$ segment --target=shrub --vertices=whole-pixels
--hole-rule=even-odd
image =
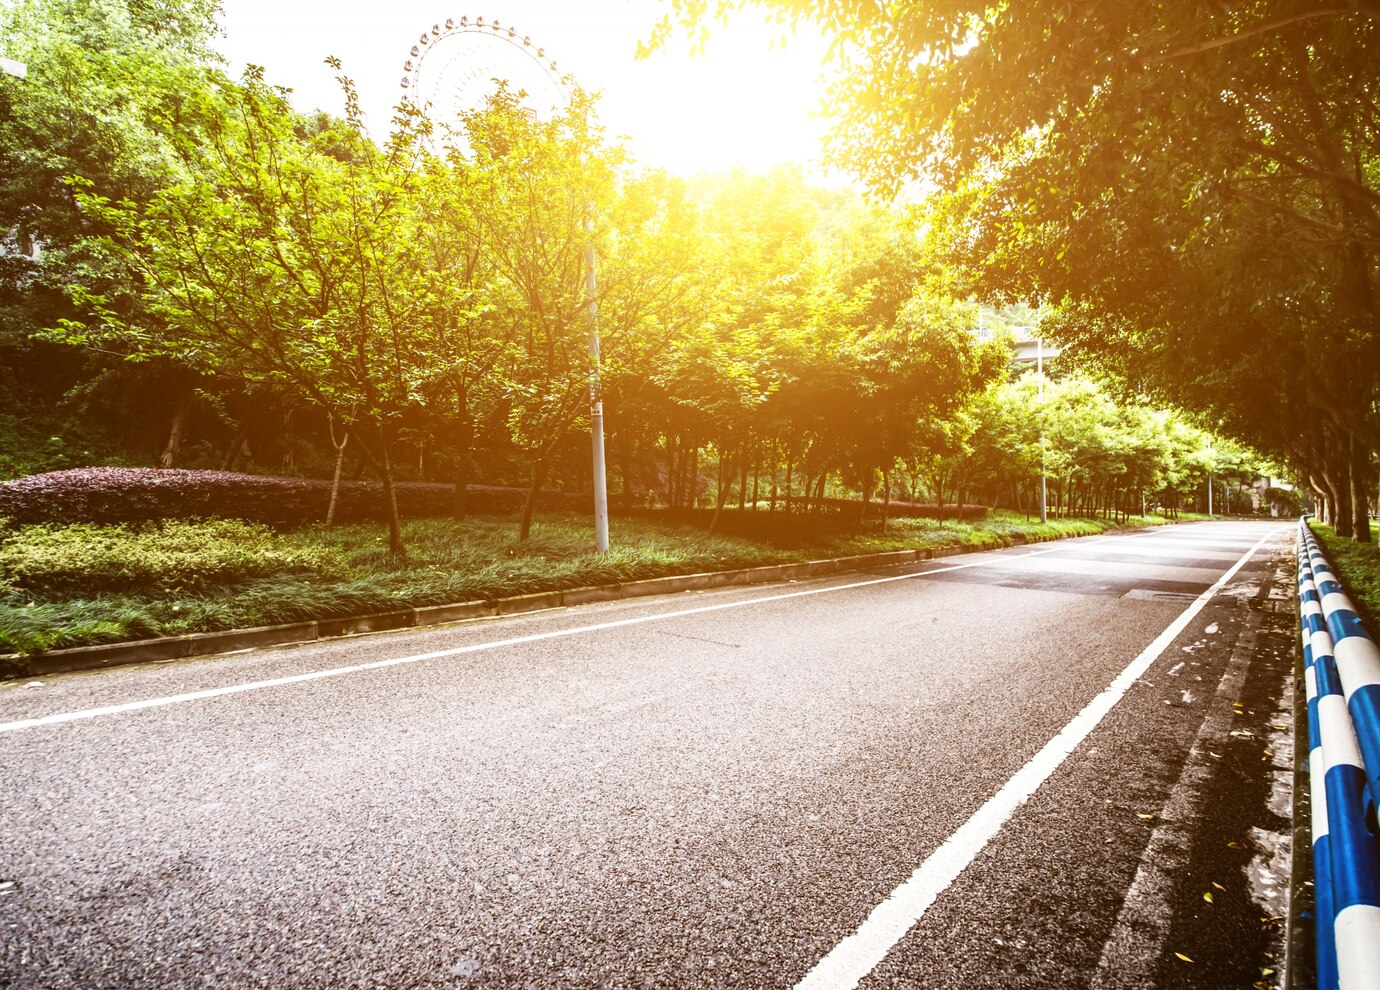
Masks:
[[[0,586],[36,596],[90,595],[111,592],[189,593],[261,577],[300,574],[328,577],[341,575],[344,565],[339,555],[326,547],[286,543],[266,527],[228,519],[195,523],[170,521],[162,525],[102,526],[83,524],[60,528],[46,525],[24,527],[0,535]]]
[[[0,484],[0,517],[9,517],[12,524],[65,523],[128,523],[201,518],[230,518],[285,527],[323,520],[329,503],[330,482],[214,471],[136,468],[83,468],[31,476]],[[400,514],[409,517],[433,517],[450,515],[455,487],[447,484],[403,482],[396,485]],[[381,483],[342,482],[337,517],[340,522],[385,520],[387,516]],[[468,507],[477,513],[509,513],[519,511],[526,493],[523,489],[491,486],[469,486]],[[537,501],[542,510],[584,509],[589,496],[543,491]]]
[[[1264,500],[1267,505],[1276,507],[1278,516],[1289,517],[1297,517],[1303,513],[1303,501],[1301,492],[1294,489],[1285,489],[1271,486],[1264,491]]]

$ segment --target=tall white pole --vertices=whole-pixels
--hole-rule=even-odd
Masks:
[[[1209,517],[1213,517],[1213,492],[1214,480],[1213,471],[1209,472],[1207,499],[1207,513]]]
[[[608,517],[600,360],[600,346],[598,330],[597,273],[591,221],[588,225],[590,238],[585,251],[586,273],[586,291],[588,296],[590,373],[590,413],[592,438],[594,515],[597,553],[606,553],[609,548]]]
[[[1041,467],[1040,490],[1040,520],[1042,524],[1047,523],[1047,486],[1045,438],[1042,415],[1040,434]],[[1037,337],[1037,385],[1039,404],[1043,414],[1043,371],[1042,338]]]

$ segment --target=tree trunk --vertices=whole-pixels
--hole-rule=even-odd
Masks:
[[[520,519],[519,536],[519,542],[525,542],[529,538],[536,500],[542,479],[544,466],[543,459],[539,458],[532,465],[530,486],[524,502]]]
[[[632,472],[630,464],[629,447],[625,430],[621,429],[614,434],[615,444],[622,483],[623,509],[630,508],[634,503],[634,494],[632,486]]]
[[[333,414],[329,414],[328,421],[331,441],[336,453],[332,482],[327,513],[325,519],[325,527],[333,527],[337,508],[342,470],[346,449],[350,435],[347,427],[339,444],[335,439],[335,419]]]
[[[473,438],[474,428],[472,419],[461,392],[461,411],[458,424],[458,452],[452,509],[452,518],[457,521],[466,520],[468,512],[468,487],[471,475]]]
[[[729,491],[731,474],[731,463],[726,458],[724,454],[720,453],[718,465],[718,475],[715,510],[710,523],[708,531],[711,535],[717,533],[721,524],[723,509]]]
[[[238,422],[234,435],[220,466],[221,471],[232,471],[244,448],[247,437],[247,428],[243,422]]]
[[[159,467],[166,469],[174,467],[180,458],[190,400],[189,389],[179,383],[179,389],[171,420],[168,438],[159,460]]]
[[[678,504],[678,492],[679,474],[677,461],[678,437],[669,435],[666,440],[667,458],[667,496],[666,501],[669,509],[674,510]]]
[[[387,426],[380,424],[381,463],[384,493],[388,515],[390,553],[400,557],[404,552],[399,514],[390,456],[390,443]]]
[[[890,471],[888,469],[883,471],[883,477],[884,499],[882,523],[882,533],[886,532],[889,520],[889,508],[891,500],[891,492]]]
[[[284,453],[282,459],[282,470],[285,475],[295,469],[295,456],[291,440],[291,425],[295,410],[294,407],[288,407],[283,414],[281,431]]]
[[[1350,469],[1349,473],[1350,495],[1352,505],[1353,531],[1352,539],[1359,543],[1371,543],[1371,532],[1369,520],[1369,480],[1370,474],[1369,453],[1361,439],[1353,434],[1350,440]]]
[[[1333,524],[1337,536],[1349,539],[1354,536],[1352,509],[1350,499],[1349,480],[1346,472],[1338,471],[1334,463],[1328,462],[1323,466],[1322,477],[1327,489]]]
[[[688,486],[684,489],[688,494],[687,506],[692,510],[697,509],[698,505],[699,481],[699,471],[698,464],[699,446],[693,446],[690,453]]]

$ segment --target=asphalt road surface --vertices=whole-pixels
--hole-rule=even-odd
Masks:
[[[1271,987],[1280,979],[1289,804],[1292,526],[1270,522],[1215,522],[1021,548],[811,581],[632,600],[305,646],[0,685],[0,986],[29,988],[916,987]]]

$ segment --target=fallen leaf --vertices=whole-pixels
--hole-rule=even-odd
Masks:
[[[1203,898],[1207,903],[1212,904],[1213,902],[1213,894],[1209,891],[1203,893]]]
[[[1143,820],[1154,820],[1154,815],[1152,814],[1137,813],[1137,817]]]
[[[1185,954],[1178,952],[1174,952],[1175,956],[1182,961],[1191,963],[1193,960]]]
[[[1220,891],[1226,892],[1226,888],[1219,884],[1214,881],[1211,885]]]
[[[1222,754],[1214,752],[1209,751],[1210,756],[1216,759],[1222,759]]]

